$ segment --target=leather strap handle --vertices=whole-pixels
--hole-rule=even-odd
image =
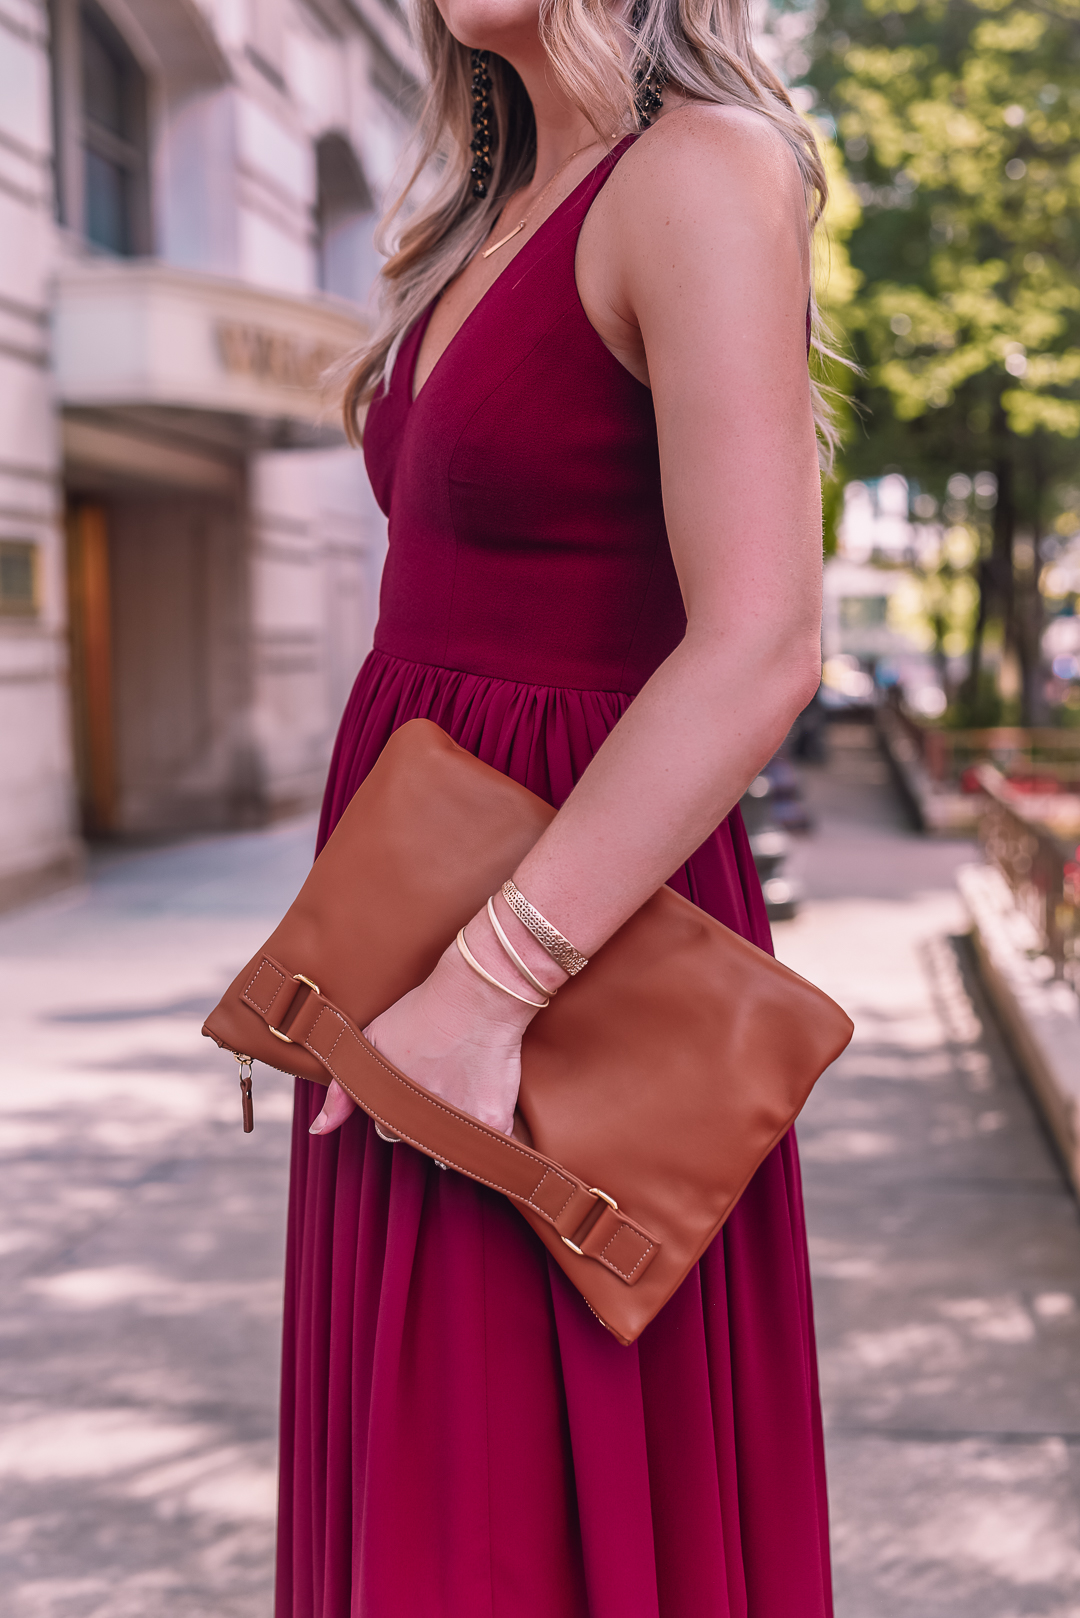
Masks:
[[[572,1250],[598,1262],[630,1286],[639,1280],[659,1250],[659,1240],[621,1211],[610,1197],[523,1143],[499,1133],[415,1083],[385,1060],[363,1036],[350,1019],[307,980],[291,974],[274,958],[263,955],[241,998],[279,1038],[306,1048],[384,1132],[406,1142],[438,1162],[504,1194],[547,1224]]]

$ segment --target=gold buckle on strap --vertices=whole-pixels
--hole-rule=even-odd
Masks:
[[[305,985],[317,995],[321,994],[319,987],[309,978],[301,973],[293,974],[293,980]],[[280,1031],[272,1025],[267,1024],[269,1031],[278,1039],[286,1043],[295,1043],[290,1037]]]
[[[617,1202],[607,1193],[597,1187],[589,1187],[589,1192],[602,1200],[614,1211],[619,1211]],[[560,1238],[569,1249],[580,1256],[587,1256],[581,1247],[565,1235]]]

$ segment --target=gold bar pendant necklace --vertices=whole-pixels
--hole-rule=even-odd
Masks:
[[[482,258],[488,258],[524,230],[527,223],[555,182],[574,159],[592,146],[601,142],[595,141],[575,151],[557,168],[520,221],[514,228],[482,252]]]

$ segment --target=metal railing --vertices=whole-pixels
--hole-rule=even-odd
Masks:
[[[1080,728],[1002,726],[967,730],[949,730],[915,717],[905,706],[898,692],[890,692],[886,704],[915,748],[930,778],[939,785],[956,784],[966,769],[988,760],[1009,776],[1019,775],[1076,790],[1080,785]]]
[[[1047,828],[1025,814],[1013,797],[1007,798],[1008,784],[994,765],[984,764],[974,766],[979,785],[987,803],[978,826],[987,857],[1004,876],[1018,906],[1034,925],[1044,953],[1051,963],[1055,980],[1068,982],[1080,995],[1080,847],[1071,849]]]
[[[1080,787],[1080,729],[1004,727],[951,732],[916,720],[898,701],[889,705],[916,749],[930,779],[939,786],[958,784],[966,771],[986,760],[994,763],[1005,775],[1025,777],[1033,782],[1045,782],[1049,789],[1060,788],[1076,790]]]

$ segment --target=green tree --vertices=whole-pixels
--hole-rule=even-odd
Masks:
[[[847,244],[861,217],[860,205],[830,131],[819,127],[817,131],[828,175],[829,195],[822,226],[815,237],[815,288],[827,330],[842,332],[862,278],[851,264]],[[829,358],[816,362],[819,379],[825,385],[833,411],[834,426],[842,444],[850,437],[853,424],[850,396],[851,374],[849,367]],[[843,479],[839,476],[827,476],[822,483],[824,555],[835,555],[838,543],[838,528],[843,509]],[[842,470],[842,454],[837,470]]]
[[[1038,580],[1061,506],[1057,491],[1075,468],[1080,408],[1080,14],[1037,0],[822,0],[805,80],[816,91],[819,113],[834,119],[862,211],[847,244],[861,290],[839,313],[863,373],[853,389],[863,425],[848,436],[842,471],[848,476],[873,476],[892,466],[944,506],[947,520],[969,523],[979,542],[973,571],[978,588],[966,692],[969,707],[978,697],[984,642],[992,629],[1020,662],[1023,718],[1030,723],[1044,716],[1039,651],[1044,611]]]

